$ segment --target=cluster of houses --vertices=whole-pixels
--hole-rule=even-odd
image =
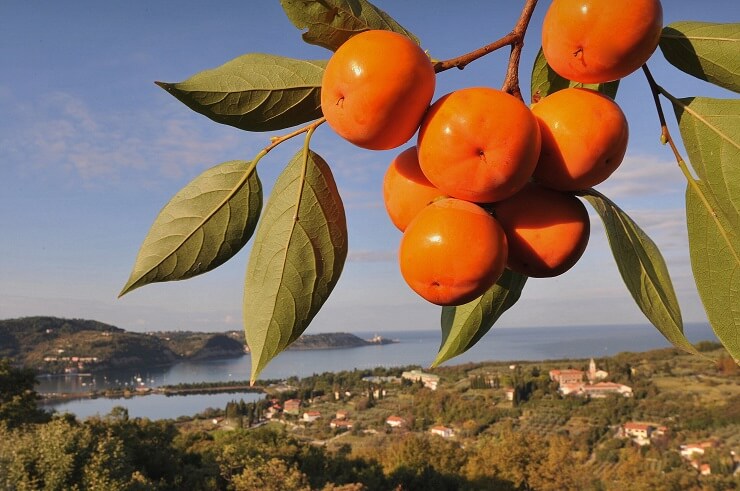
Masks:
[[[63,356],[47,356],[42,359],[46,363],[62,363],[66,365],[64,369],[65,373],[79,373],[79,371],[87,369],[91,365],[97,364],[99,360],[98,357]],[[62,355],[65,351],[63,348],[58,350],[58,355]]]
[[[300,417],[302,422],[312,423],[322,418],[321,411],[311,410],[302,411],[302,401],[299,399],[290,399],[283,402],[282,407],[277,399],[272,399],[270,407],[265,412],[265,417],[268,421],[274,419],[281,414],[288,414]],[[344,410],[340,410],[335,413],[334,418],[330,420],[329,425],[332,429],[338,429],[351,430],[353,427],[353,423],[349,418],[349,413]]]
[[[637,445],[645,446],[670,436],[669,429],[665,426],[654,423],[646,422],[637,422],[631,421],[622,424],[617,432],[616,436],[620,438],[628,438]],[[694,468],[703,475],[710,475],[712,472],[711,466],[707,463],[702,463],[702,458],[707,450],[719,447],[719,442],[715,440],[707,440],[699,442],[681,444],[679,450],[681,457],[688,462]],[[733,461],[735,461],[735,455],[732,453]],[[740,471],[740,466],[736,466]]]
[[[455,436],[454,430],[448,427],[440,425],[435,425],[429,429],[429,433],[445,438],[451,438]],[[398,416],[392,415],[387,418],[385,422],[387,426],[392,429],[397,428],[403,428],[407,426],[407,421],[403,418]]]
[[[282,414],[287,414],[299,417],[300,420],[307,423],[314,423],[322,418],[322,412],[314,410],[303,410],[302,400],[298,399],[289,399],[284,401],[281,406],[279,399],[272,399],[264,415],[267,420],[274,420]],[[345,410],[338,410],[330,420],[329,425],[331,429],[348,430],[353,429],[354,425],[349,416],[349,412]],[[392,415],[385,419],[385,424],[391,429],[405,429],[408,425],[407,420],[399,416]],[[454,430],[445,426],[437,425],[430,428],[430,433],[446,438],[451,438],[455,436]],[[215,420],[213,424],[218,424]]]
[[[624,397],[633,397],[632,388],[626,385],[610,382],[604,382],[603,380],[608,377],[608,372],[596,368],[595,360],[591,359],[589,365],[589,370],[585,371],[573,369],[558,369],[550,370],[549,375],[551,380],[558,383],[558,392],[563,395],[570,395],[582,397],[597,398],[604,398],[611,394],[618,394]]]

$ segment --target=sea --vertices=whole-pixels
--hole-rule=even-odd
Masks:
[[[467,352],[444,363],[450,365],[470,362],[501,361],[530,361],[611,356],[624,351],[636,352],[668,347],[670,343],[651,325],[602,325],[594,326],[494,328]],[[368,340],[378,334],[398,342],[390,344],[364,346],[354,348],[300,351],[288,350],[274,358],[260,375],[260,379],[286,379],[293,376],[304,377],[325,372],[416,365],[428,367],[436,356],[441,340],[440,331],[406,330],[404,331],[353,332],[358,336]],[[68,375],[39,377],[38,393],[66,393],[100,391],[113,387],[128,387],[174,385],[182,383],[244,381],[249,379],[251,358],[246,354],[236,358],[181,362],[169,367],[128,369],[95,373],[90,375]],[[43,406],[49,410],[72,413],[81,418],[107,415],[116,405],[128,409],[130,417],[146,417],[152,419],[176,418],[200,413],[209,408],[223,408],[231,400],[254,401],[264,396],[254,393],[221,393],[166,396],[160,394],[114,399],[100,397],[93,399],[75,399]],[[684,325],[684,334],[692,342],[718,340],[707,323]]]

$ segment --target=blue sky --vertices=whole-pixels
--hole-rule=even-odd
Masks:
[[[242,288],[250,244],[225,266],[189,281],[149,285],[116,300],[140,245],[159,209],[186,183],[208,167],[227,160],[251,158],[274,134],[247,133],[217,124],[193,112],[152,83],[156,80],[175,82],[249,52],[263,52],[308,59],[329,58],[329,51],[305,44],[276,1],[164,2],[33,2],[4,0],[0,6],[0,251],[0,318],[35,315],[92,318],[137,331],[175,329],[210,330],[241,329]],[[440,309],[413,295],[400,276],[395,256],[400,234],[384,214],[381,189],[382,176],[391,159],[403,148],[385,152],[364,151],[338,139],[325,124],[314,136],[312,147],[331,164],[347,209],[351,251],[341,281],[308,332],[437,329]],[[623,80],[617,99],[630,122],[630,145],[623,165],[600,189],[630,213],[664,251],[687,322],[706,320],[691,278],[682,205],[684,182],[668,148],[658,144],[659,127],[646,82],[639,72]],[[576,267],[558,279],[530,280],[519,303],[499,321],[502,326],[586,325],[645,322],[618,276],[598,218],[592,216],[592,236],[587,252]],[[523,2],[437,1],[375,2],[421,39],[424,47],[438,60],[455,56],[497,39],[511,30]],[[467,86],[501,86],[508,55],[504,49],[461,70],[439,74],[436,96]],[[666,24],[677,20],[739,21],[740,7],[734,0],[676,1],[664,1]],[[658,52],[649,62],[658,81],[677,96],[733,96],[670,68]],[[526,42],[521,71],[523,93],[528,94],[530,68],[539,45],[539,30],[548,2],[542,1],[535,13]],[[259,170],[267,194],[282,166],[301,144],[291,140],[262,160]]]

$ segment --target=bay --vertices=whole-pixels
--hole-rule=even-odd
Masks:
[[[610,356],[625,351],[641,351],[669,347],[669,343],[651,325],[603,325],[591,326],[494,328],[471,350],[443,365],[489,361],[531,361],[568,358],[584,358]],[[385,338],[396,339],[398,343],[342,349],[299,351],[290,350],[280,353],[262,373],[262,379],[286,379],[293,376],[303,377],[318,373],[412,365],[428,367],[435,358],[441,338],[440,331],[422,330],[400,330],[375,332],[354,332],[360,337],[368,339],[379,333]],[[114,387],[159,386],[186,383],[240,381],[248,380],[251,359],[248,354],[237,358],[182,362],[172,366],[155,368],[133,367],[128,370],[108,371],[85,376],[42,377],[37,388],[38,393],[58,393],[100,391]],[[223,408],[229,400],[244,398],[246,402],[261,397],[258,393],[238,394],[204,394],[181,396],[152,395],[113,400],[115,404],[107,404],[110,399],[74,400],[47,406],[58,411],[69,411],[81,417],[97,414],[104,415],[115,405],[127,407],[132,417],[161,417],[160,407],[173,418],[198,413],[209,407]],[[685,325],[685,335],[692,342],[717,340],[707,323]]]

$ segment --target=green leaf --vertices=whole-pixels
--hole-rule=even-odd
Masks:
[[[435,367],[447,360],[459,355],[470,349],[487,333],[502,314],[516,303],[526,282],[527,277],[506,269],[495,285],[478,298],[464,305],[453,307],[443,307],[441,320],[442,330],[442,340],[438,354],[431,366]]]
[[[587,84],[570,81],[560,76],[550,67],[545,58],[542,49],[540,49],[534,63],[531,78],[531,97],[533,104],[550,94],[563,89],[571,87],[580,87],[587,88],[598,91],[614,99],[616,96],[619,84],[619,80],[605,83],[595,84]]]
[[[693,168],[706,187],[720,209],[730,221],[730,226],[737,230],[740,226],[738,219],[740,215],[740,100],[736,99],[731,100],[704,98],[699,97],[679,99],[671,98],[683,141]]]
[[[238,252],[248,241],[255,229],[262,206],[262,187],[256,171],[250,162],[236,160],[223,163],[206,170],[177,193],[164,207],[156,218],[138,253],[130,278],[122,290],[120,296],[149,283],[186,279],[209,271],[224,263]]]
[[[299,29],[307,29],[302,36],[306,43],[317,45],[334,51],[353,35],[369,30],[387,30],[403,34],[419,44],[419,40],[414,35],[399,24],[389,15],[366,0],[281,0],[281,4],[291,22]]]
[[[704,183],[699,180],[696,189],[689,184],[686,194],[686,205],[691,263],[698,291],[711,325],[718,338],[736,361],[740,364],[740,239],[738,228],[731,227],[723,214],[713,209],[711,198]]]
[[[740,58],[738,54],[740,50],[740,23],[730,23],[726,24],[688,21],[683,21],[670,24],[663,29],[659,46],[666,60],[679,69],[698,78],[736,92],[740,92]]]
[[[252,368],[251,377],[252,383],[267,363],[301,335],[328,297],[339,278],[347,253],[347,229],[343,205],[329,167],[320,156],[308,149],[297,153],[279,177],[268,201],[255,237],[254,245],[248,263],[244,294],[244,322],[246,338],[251,351]]]
[[[214,69],[202,71],[180,83],[156,83],[193,110],[217,122],[248,131],[267,131],[284,129],[322,117],[320,105],[320,89],[326,61],[316,60],[312,61],[300,60],[268,54],[246,54]]]
[[[683,332],[683,324],[679,304],[664,260],[657,246],[624,211],[603,195],[594,190],[590,190],[585,193],[584,197],[598,213],[603,221],[612,252],[623,280],[634,300],[651,323],[676,347],[691,353],[697,353],[696,349],[686,338]]]

